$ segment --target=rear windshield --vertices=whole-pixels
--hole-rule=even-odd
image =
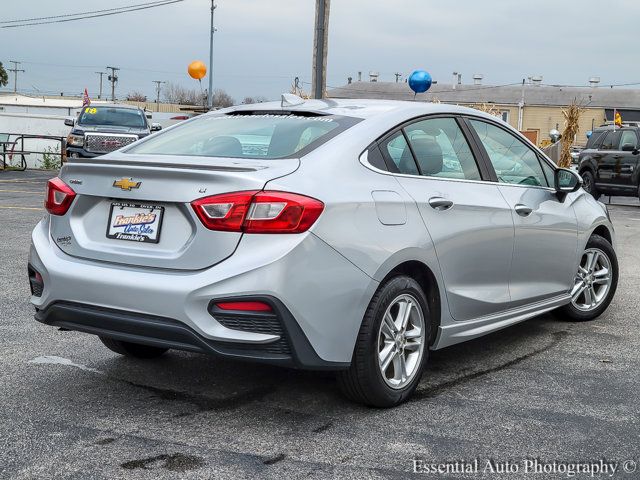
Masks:
[[[142,111],[137,109],[105,107],[85,107],[81,112],[77,124],[85,126],[121,126],[133,128],[146,128],[146,120]]]
[[[140,154],[193,156],[274,159],[283,158],[305,154],[356,123],[356,119],[338,116],[308,116],[281,114],[235,114],[230,115],[205,115],[156,135],[126,150],[127,153]]]
[[[600,130],[598,131],[594,131],[590,137],[589,138],[585,147],[585,149],[592,149],[597,148],[598,143],[599,144],[603,134],[607,132],[607,130]]]

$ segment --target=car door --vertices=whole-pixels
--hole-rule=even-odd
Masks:
[[[489,181],[486,165],[477,162],[461,126],[455,117],[431,117],[415,121],[392,133],[379,144],[391,171],[396,172],[398,181],[416,202],[434,244],[443,277],[450,313],[455,320],[466,320],[496,313],[507,309],[510,304],[508,278],[514,239],[514,228],[509,206],[501,195],[497,183]]]
[[[620,131],[618,143],[615,150],[611,152],[612,156],[613,168],[612,187],[618,190],[624,190],[635,191],[634,179],[637,175],[638,156],[637,152],[638,142],[638,138],[635,129],[624,129]]]
[[[603,139],[600,146],[593,156],[596,163],[595,183],[598,188],[603,191],[610,191],[614,186],[615,182],[614,178],[616,165],[618,159],[614,157],[619,153],[617,149],[620,139],[620,130],[612,130],[604,134]]]
[[[486,157],[494,170],[499,183],[499,189],[510,207],[515,227],[515,239],[509,280],[510,294],[515,307],[567,293],[571,287],[577,264],[577,221],[571,202],[559,198],[553,186],[554,167],[522,140],[503,126],[484,120],[469,118],[468,123],[474,131]]]

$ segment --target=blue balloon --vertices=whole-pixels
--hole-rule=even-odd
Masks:
[[[592,136],[593,132],[590,130],[586,132],[586,136],[588,140],[591,136]]]
[[[416,70],[412,72],[408,79],[409,86],[416,94],[426,92],[432,85],[433,81],[431,75],[427,72],[423,70]]]

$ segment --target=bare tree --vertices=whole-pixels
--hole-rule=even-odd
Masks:
[[[8,83],[8,77],[7,73],[4,68],[2,62],[0,62],[0,87],[6,86]]]
[[[248,96],[243,99],[242,104],[248,104],[263,103],[268,101],[267,97],[262,96],[258,96],[254,97],[250,96]]]
[[[176,83],[170,82],[163,88],[163,96],[166,102],[177,104],[203,106],[205,103],[204,95],[200,90],[186,88]],[[215,108],[223,108],[231,106],[235,103],[233,98],[222,89],[214,90],[213,104]]]
[[[221,89],[215,89],[213,93],[213,104],[214,108],[225,108],[234,105],[234,99],[225,91]]]
[[[186,88],[176,83],[171,82],[166,84],[163,90],[163,96],[165,100],[170,103],[189,105],[202,105],[202,93],[196,89],[192,89]]]
[[[129,101],[145,102],[148,100],[147,99],[146,95],[145,95],[139,91],[133,91],[128,94],[127,95],[126,99]]]

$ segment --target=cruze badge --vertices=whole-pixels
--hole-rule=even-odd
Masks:
[[[141,183],[142,182],[136,182],[131,178],[122,178],[122,179],[114,181],[113,186],[114,187],[129,191],[132,189],[136,189],[140,187]]]

